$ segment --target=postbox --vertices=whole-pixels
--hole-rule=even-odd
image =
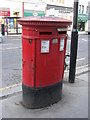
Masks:
[[[67,39],[67,27],[71,25],[71,21],[62,18],[50,17],[25,17],[27,18],[22,18],[18,20],[19,24],[23,25],[22,26],[22,59],[23,73],[23,77],[22,88],[23,98],[22,102],[25,107],[30,108],[39,108],[43,107],[48,106],[57,102],[62,98],[62,88],[64,72],[64,67],[65,55]]]

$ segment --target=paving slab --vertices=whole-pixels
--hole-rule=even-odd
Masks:
[[[88,73],[84,73],[86,74],[83,74],[75,78],[77,78],[83,80],[87,82],[88,82]]]

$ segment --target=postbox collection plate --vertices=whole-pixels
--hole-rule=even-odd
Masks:
[[[49,53],[49,40],[41,40],[41,53]]]

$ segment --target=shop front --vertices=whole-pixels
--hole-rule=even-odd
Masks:
[[[17,34],[17,35],[22,33],[22,29],[21,25],[18,24],[17,19],[21,18],[19,17],[4,17],[4,18],[6,24],[5,25],[5,29],[7,33],[7,35],[10,35]]]
[[[79,14],[78,17],[78,31],[85,31],[85,26],[88,19],[88,16],[85,14]]]
[[[5,21],[4,17],[6,17],[10,16],[10,9],[8,8],[0,8],[0,33],[1,31],[1,24],[5,24],[4,25],[6,24]]]
[[[41,12],[37,11],[36,12],[34,11],[25,11],[24,14],[25,18],[27,16],[45,16],[45,12],[43,11],[44,12],[40,11]]]

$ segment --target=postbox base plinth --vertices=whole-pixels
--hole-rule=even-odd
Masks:
[[[23,84],[22,86],[23,92],[23,102],[22,100],[23,105],[27,108],[35,109],[49,106],[59,101],[60,99],[61,101],[62,93],[62,81],[58,83],[47,87],[33,88],[27,86]]]

